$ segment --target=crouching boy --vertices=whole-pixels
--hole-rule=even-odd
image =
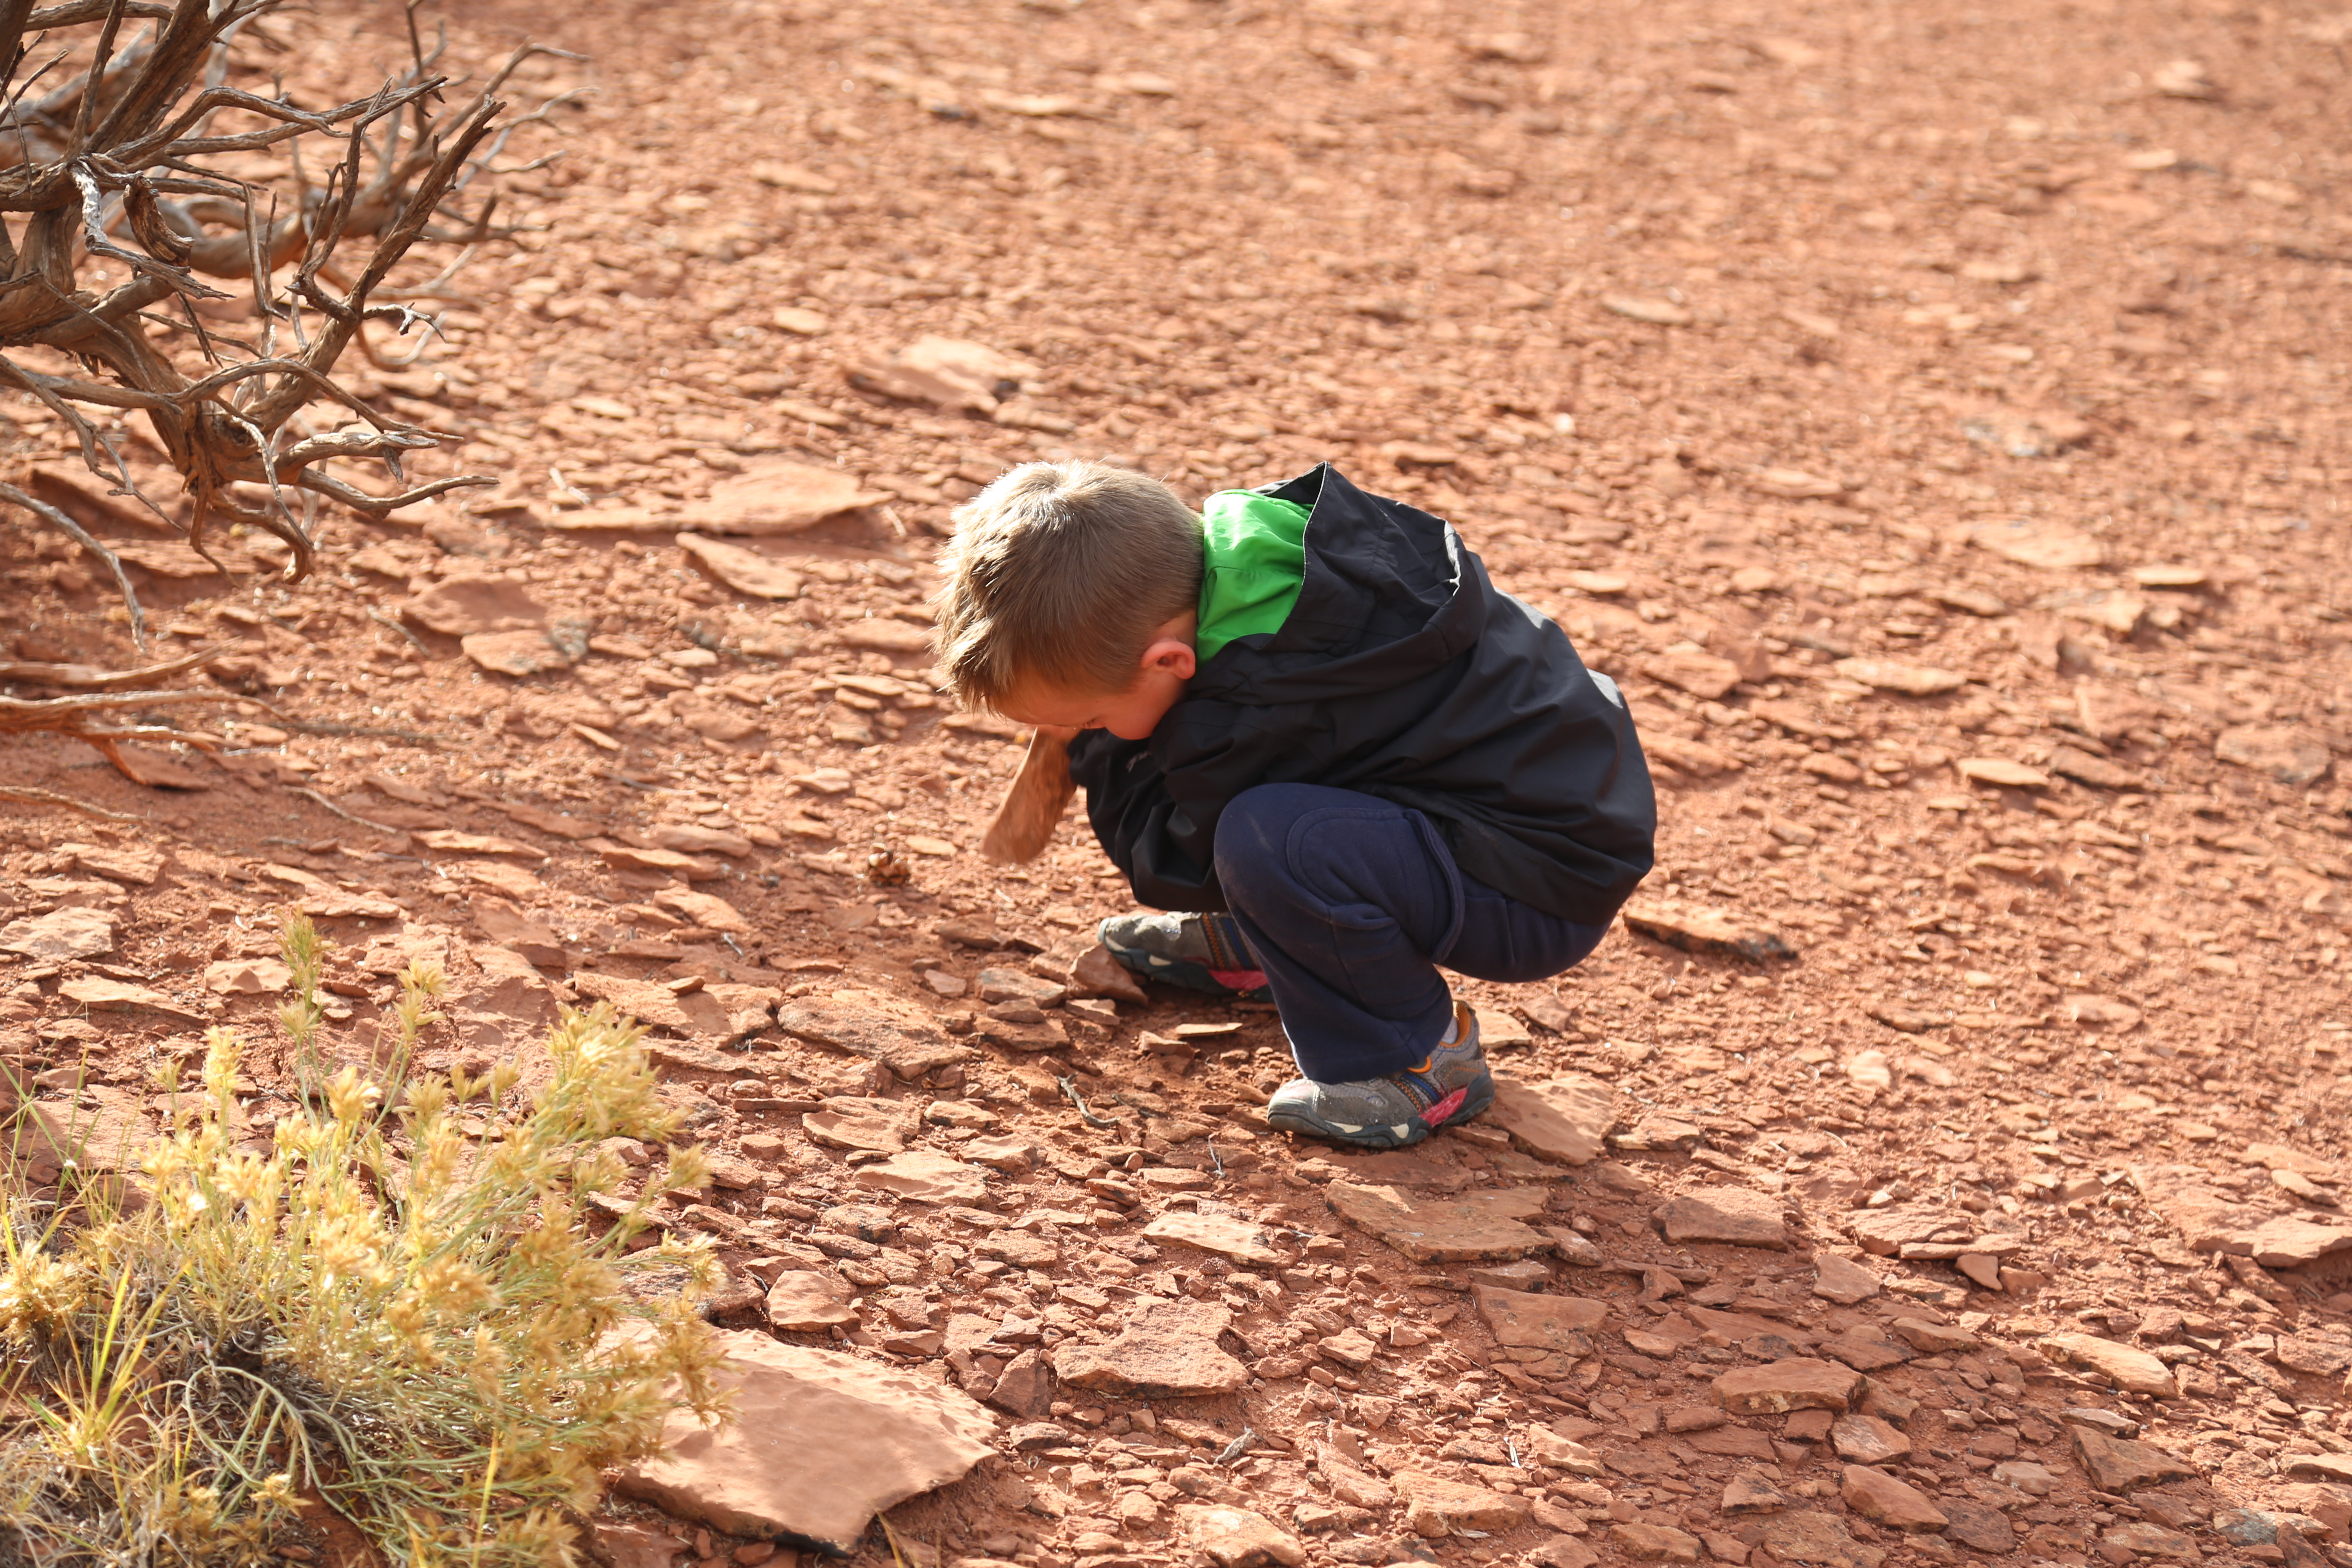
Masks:
[[[1197,515],[1160,481],[1107,464],[1073,462],[1017,467],[961,509],[938,603],[938,661],[959,699],[1035,729],[1029,752],[982,848],[999,862],[1034,858],[1081,785],[1095,834],[1149,911],[1104,921],[1102,942],[1139,975],[1230,996],[1272,998],[1301,1074],[1271,1098],[1271,1124],[1347,1145],[1399,1148],[1486,1110],[1494,1093],[1472,1009],[1454,999],[1439,966],[1478,979],[1519,984],[1558,975],[1588,954],[1653,860],[1655,798],[1622,694],[1586,668],[1558,625],[1492,584],[1481,563],[1446,521],[1356,488],[1328,464],[1279,486],[1215,493]]]

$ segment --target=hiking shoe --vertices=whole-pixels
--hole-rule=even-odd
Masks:
[[[1270,1126],[1334,1142],[1375,1150],[1397,1149],[1417,1143],[1440,1128],[1474,1118],[1493,1103],[1495,1087],[1481,1049],[1475,1016],[1465,1004],[1454,1004],[1454,1041],[1435,1047],[1421,1066],[1383,1079],[1327,1084],[1298,1078],[1274,1093],[1264,1112]]]
[[[1230,913],[1138,913],[1105,920],[1098,929],[1098,938],[1114,957],[1138,975],[1230,998],[1255,1001],[1270,999],[1265,977]]]

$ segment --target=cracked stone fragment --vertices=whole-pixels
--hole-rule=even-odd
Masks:
[[[791,1537],[838,1556],[856,1552],[876,1513],[961,1478],[992,1453],[995,1419],[970,1397],[917,1371],[904,1371],[835,1352],[783,1344],[759,1331],[719,1331],[714,1335],[724,1354],[717,1378],[735,1396],[735,1418],[724,1426],[706,1427],[689,1412],[674,1412],[664,1426],[662,1452],[618,1475],[616,1490],[727,1534],[761,1539]]]
[[[1607,1316],[1607,1303],[1575,1296],[1531,1293],[1481,1285],[1473,1289],[1475,1305],[1499,1345],[1539,1349],[1578,1358],[1593,1353],[1591,1334]]]
[[[1833,667],[1839,675],[1878,690],[1916,697],[1941,695],[1959,689],[1968,682],[1966,677],[1957,672],[1935,667],[1914,665],[1900,661],[1851,658],[1838,659]]]
[[[1171,1211],[1152,1221],[1141,1233],[1146,1240],[1213,1253],[1242,1263],[1273,1267],[1284,1258],[1271,1245],[1259,1226],[1223,1215]]]
[[[112,911],[84,907],[65,907],[41,915],[20,918],[0,930],[0,950],[38,960],[57,961],[101,957],[114,950],[120,917]]]
[[[1327,1203],[1336,1214],[1417,1262],[1459,1262],[1513,1258],[1552,1248],[1550,1238],[1519,1222],[1544,1212],[1547,1194],[1538,1189],[1503,1189],[1444,1195],[1391,1186],[1370,1186],[1334,1180],[1326,1190]]]
[[[1515,1148],[1541,1161],[1574,1166],[1588,1164],[1603,1152],[1605,1136],[1614,1118],[1612,1090],[1600,1080],[1574,1073],[1531,1084],[1507,1074],[1496,1074],[1496,1099],[1486,1118],[1508,1134]]]
[[[802,575],[782,563],[752,549],[688,532],[675,535],[675,542],[722,584],[748,596],[772,600],[790,600],[799,596],[802,587]]]
[[[1778,932],[1747,924],[1720,910],[1688,913],[1645,904],[1624,909],[1621,916],[1629,931],[1685,952],[1757,960],[1794,958],[1796,950]]]
[[[821,1332],[834,1326],[854,1324],[859,1321],[857,1310],[848,1303],[849,1289],[845,1282],[832,1275],[812,1271],[788,1271],[779,1275],[768,1291],[766,1310],[772,1327],[787,1332]]]
[[[1811,1510],[1780,1514],[1765,1524],[1760,1544],[1784,1562],[1822,1564],[1826,1568],[1880,1568],[1887,1554],[1884,1549],[1862,1544],[1854,1540],[1840,1517]]]
[[[2135,1557],[2159,1557],[2193,1563],[2200,1561],[2203,1553],[2193,1537],[2153,1521],[2140,1521],[2116,1524],[2103,1532],[2102,1555],[2110,1545]]]
[[[1758,1366],[1735,1368],[1714,1379],[1713,1388],[1723,1408],[1736,1414],[1777,1414],[1803,1409],[1820,1409],[1839,1412],[1848,1410],[1862,1394],[1868,1380],[1853,1368],[1813,1358],[1790,1358]]]
[[[2015,1527],[2000,1509],[1974,1500],[1947,1497],[1937,1500],[1936,1505],[1947,1517],[1948,1523],[1946,1532],[1950,1539],[1977,1551],[1997,1555],[2012,1552],[2016,1543]]]
[[[2089,1335],[2067,1333],[2046,1336],[2037,1345],[2044,1358],[2054,1363],[2077,1366],[2099,1374],[2127,1392],[2173,1398],[2179,1392],[2172,1373],[2158,1358],[2145,1350]]]
[[[970,1205],[984,1201],[988,1191],[984,1175],[979,1168],[928,1150],[910,1150],[894,1155],[887,1161],[860,1168],[851,1180],[859,1187],[892,1192],[910,1202],[939,1205]]]
[[[879,1063],[909,1082],[971,1056],[970,1048],[952,1044],[926,1012],[875,992],[845,990],[834,993],[830,1001],[809,997],[790,1001],[779,1009],[776,1023],[787,1035]]]
[[[1496,1531],[1512,1530],[1529,1517],[1533,1506],[1528,1499],[1408,1469],[1398,1469],[1391,1478],[1398,1497],[1407,1509],[1406,1528],[1427,1539],[1444,1539],[1461,1528]]]
[[[142,886],[152,885],[160,875],[163,856],[156,850],[128,847],[100,846],[69,841],[57,847],[57,853],[68,857],[76,869],[118,881]]]
[[[869,1152],[896,1155],[904,1150],[905,1130],[901,1120],[902,1109],[896,1102],[866,1097],[840,1096],[823,1100],[821,1110],[803,1114],[803,1125],[810,1139],[820,1145],[849,1152]]]
[[[1865,1251],[1876,1256],[1895,1257],[1905,1244],[1937,1242],[1966,1243],[1977,1234],[1974,1217],[1964,1213],[1920,1205],[1900,1205],[1855,1213],[1847,1218],[1847,1226]]]
[[[93,1013],[108,1012],[145,1014],[191,1026],[203,1027],[209,1020],[203,1015],[190,1011],[173,999],[149,987],[100,976],[79,976],[61,983],[58,995]]]
[[[1226,1504],[1179,1506],[1176,1512],[1187,1536],[1218,1568],[1248,1568],[1271,1562],[1293,1568],[1306,1560],[1303,1543],[1253,1510]]]
[[[1668,1241],[1675,1244],[1706,1243],[1787,1250],[1788,1240],[1780,1200],[1767,1194],[1739,1187],[1714,1186],[1686,1194],[1668,1201],[1656,1211],[1655,1218]]]
[[[1628,1521],[1612,1524],[1609,1532],[1610,1543],[1629,1557],[1643,1561],[1691,1563],[1698,1561],[1700,1542],[1696,1537],[1675,1527]]]
[[[1879,1277],[1863,1265],[1831,1253],[1822,1252],[1815,1254],[1816,1282],[1811,1293],[1838,1304],[1852,1305],[1878,1294],[1882,1287]]]
[[[1841,1458],[1858,1465],[1882,1465],[1912,1453],[1912,1445],[1908,1437],[1886,1421],[1874,1415],[1851,1412],[1839,1416],[1831,1427],[1830,1439]]]
[[[1909,1346],[1893,1337],[1885,1328],[1874,1323],[1858,1324],[1835,1338],[1822,1342],[1822,1352],[1863,1373],[1877,1371],[1912,1360],[1914,1352]]]
[[[1841,1494],[1849,1508],[1885,1527],[1908,1533],[1932,1533],[1943,1531],[1949,1521],[1926,1495],[1906,1482],[1864,1465],[1849,1464],[1843,1468]]]
[[[2070,1422],[2067,1431],[2076,1459],[2095,1486],[2107,1492],[2126,1493],[2141,1488],[2195,1477],[2196,1468],[2151,1445],[2138,1441],[2115,1437]]]
[[[1218,1346],[1218,1337],[1230,1326],[1231,1315],[1224,1308],[1192,1301],[1156,1301],[1137,1308],[1116,1336],[1100,1345],[1066,1342],[1054,1349],[1054,1370],[1062,1383],[1069,1386],[1155,1396],[1186,1396],[1233,1393],[1247,1380],[1247,1368]]]

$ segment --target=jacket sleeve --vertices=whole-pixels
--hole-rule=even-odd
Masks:
[[[1172,796],[1166,775],[1149,742],[1127,742],[1099,731],[1088,731],[1072,742],[1069,754],[1072,777],[1087,793],[1088,819],[1106,854],[1127,876],[1137,900],[1148,907],[1174,911],[1223,911],[1228,906],[1213,866],[1214,814],[1200,821],[1197,806],[1188,810]]]

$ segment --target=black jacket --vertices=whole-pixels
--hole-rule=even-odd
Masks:
[[[1426,813],[1445,837],[1463,871],[1517,900],[1568,920],[1605,924],[1652,866],[1656,803],[1622,696],[1588,672],[1559,626],[1497,588],[1450,524],[1397,501],[1362,492],[1328,465],[1263,492],[1309,506],[1302,592],[1279,631],[1239,637],[1205,663],[1147,741],[1126,742],[1099,730],[1082,732],[1070,752],[1097,836],[1145,905],[1179,911],[1226,909],[1212,858],[1218,820],[1227,801],[1260,783],[1310,783],[1358,791]]]

